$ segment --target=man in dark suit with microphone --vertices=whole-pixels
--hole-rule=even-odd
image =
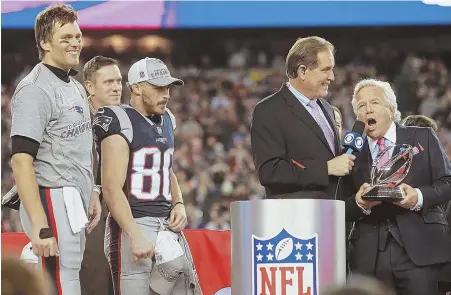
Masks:
[[[295,198],[318,199],[333,199],[337,197],[339,177],[347,175],[352,168],[355,156],[348,154],[340,155],[340,146],[338,134],[333,117],[333,109],[323,98],[327,96],[329,84],[334,80],[333,69],[335,65],[334,54],[334,47],[331,43],[320,37],[308,37],[297,40],[290,50],[286,60],[286,73],[289,79],[287,83],[284,83],[279,91],[260,101],[254,108],[251,129],[251,142],[255,165],[258,172],[259,180],[266,190],[267,198]]]
[[[395,289],[398,295],[437,295],[437,280],[441,266],[451,259],[451,244],[447,231],[448,224],[444,215],[443,205],[451,200],[451,165],[435,133],[431,128],[405,127],[399,124],[401,114],[397,110],[396,96],[388,83],[370,79],[358,83],[355,88],[352,104],[358,120],[365,122],[367,139],[361,152],[356,154],[355,165],[351,174],[345,178],[346,189],[352,197],[346,200],[346,220],[355,224],[350,236],[350,272],[373,275]],[[411,168],[400,186],[405,194],[403,200],[395,203],[370,201],[366,201],[361,197],[370,180],[370,170],[374,157],[388,146],[408,144],[414,147],[414,156]],[[400,148],[395,148],[392,152],[386,153],[386,159],[380,158],[384,162],[399,152]]]

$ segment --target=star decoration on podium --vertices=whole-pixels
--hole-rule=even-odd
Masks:
[[[291,238],[293,243],[291,253],[282,261],[286,261],[288,263],[301,263],[312,262],[314,259],[316,251],[315,246],[315,239],[303,240],[295,238]],[[276,246],[281,240],[268,240],[266,241],[261,240],[255,241],[254,248],[254,256],[255,260],[259,263],[271,263],[278,262],[276,250]]]

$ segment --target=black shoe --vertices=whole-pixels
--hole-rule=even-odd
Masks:
[[[20,206],[20,199],[17,191],[17,187],[15,185],[2,199],[2,207],[5,207],[16,210],[19,210]]]

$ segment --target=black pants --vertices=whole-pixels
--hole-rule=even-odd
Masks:
[[[82,292],[82,295],[113,295],[112,286],[112,282],[109,265],[104,253],[104,244],[105,222],[108,211],[104,202],[102,202],[102,213],[101,218],[98,224],[88,236],[87,234],[86,245],[82,265],[80,272],[80,280]]]
[[[379,250],[377,255],[375,271],[374,275],[388,285],[395,289],[397,295],[435,295],[439,294],[437,288],[437,282],[440,269],[440,265],[420,267],[413,263],[402,246],[389,234],[386,246],[383,250]]]

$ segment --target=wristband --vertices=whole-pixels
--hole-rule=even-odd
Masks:
[[[94,185],[93,190],[95,192],[99,194],[100,196],[101,192],[101,186],[99,185]]]
[[[175,202],[177,203],[173,204],[170,210],[171,213],[172,211],[175,207],[176,205],[180,204],[184,205],[184,203],[179,201],[180,202]],[[165,219],[167,220],[171,217],[169,216]]]
[[[52,230],[49,228],[42,228],[39,233],[39,238],[41,239],[45,239],[54,237]]]
[[[175,202],[177,203],[173,204],[172,208],[173,208],[177,205],[180,204],[184,205],[184,203],[179,201],[180,202]]]

